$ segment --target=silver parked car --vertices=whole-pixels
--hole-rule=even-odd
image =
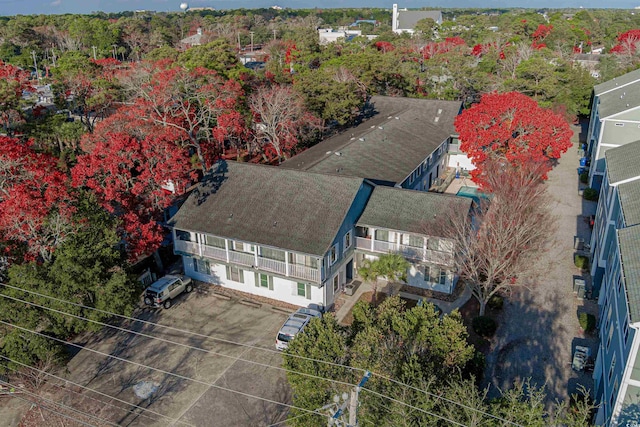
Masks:
[[[193,290],[193,286],[191,282],[191,278],[183,275],[167,275],[154,282],[145,290],[144,299],[145,304],[150,306],[157,307],[163,306],[166,310],[172,306],[172,300],[183,292],[189,293]]]
[[[287,348],[290,341],[300,332],[301,332],[310,320],[315,317],[320,318],[322,317],[322,312],[313,308],[302,307],[290,315],[277,334],[275,346],[279,350],[283,350]]]

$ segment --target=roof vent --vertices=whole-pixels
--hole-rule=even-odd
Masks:
[[[338,156],[342,156],[342,152],[335,152],[334,154]]]
[[[390,116],[386,119],[392,119],[392,116]]]
[[[229,218],[232,218],[233,217],[233,213],[230,213],[229,216]]]
[[[434,118],[434,122],[437,123],[439,122],[439,118],[441,117],[437,116]]]
[[[277,221],[274,221],[273,223],[273,227],[277,226]]]
[[[378,125],[378,129],[383,130],[384,128],[385,127],[379,126]]]
[[[327,151],[326,153],[327,155],[332,153],[332,151]]]
[[[371,129],[375,128],[375,125],[373,125],[370,127]]]
[[[438,109],[437,114],[437,115],[441,115],[443,110],[442,109]]]
[[[362,137],[358,139],[360,140],[358,141],[360,141],[364,142],[365,140],[366,139]]]
[[[351,136],[350,141],[355,140],[355,137],[352,137]]]
[[[399,120],[399,117],[397,116],[394,118],[397,120]]]

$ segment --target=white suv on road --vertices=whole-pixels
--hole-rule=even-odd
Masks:
[[[277,335],[275,345],[277,350],[283,350],[287,348],[289,343],[298,333],[302,331],[309,321],[314,317],[318,318],[322,318],[322,312],[313,308],[302,307],[298,309],[296,312],[292,313],[282,326]]]

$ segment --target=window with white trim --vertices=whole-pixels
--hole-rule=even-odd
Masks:
[[[440,268],[436,266],[424,266],[424,281],[437,284],[444,285],[446,284],[447,277],[449,272],[445,269]]]
[[[226,267],[227,279],[236,282],[240,283],[244,283],[244,271],[237,266],[231,265]]]
[[[234,251],[241,252],[250,253],[254,253],[255,251],[255,246],[242,242],[234,241],[233,243],[233,247]]]
[[[336,275],[333,279],[333,291],[334,295],[338,290],[339,286],[339,275]]]
[[[194,258],[194,269],[196,272],[203,273],[209,275],[211,271],[210,268],[210,262],[207,260]]]
[[[329,259],[330,261],[330,265],[332,265],[337,261],[338,255],[338,245],[336,244],[331,248],[330,253]]]
[[[614,330],[613,324],[612,324],[609,329],[608,337],[607,340],[606,349],[608,350],[613,336]]]
[[[612,358],[610,367],[608,375],[608,380],[610,384],[611,378],[612,378],[616,363],[616,354],[614,353]]]
[[[270,290],[274,290],[273,283],[273,277],[263,273],[256,273],[256,282],[255,286],[257,287],[266,288]]]
[[[205,235],[205,245],[224,249],[225,247],[226,249],[225,243],[225,239],[223,238],[209,235]]]
[[[627,343],[628,338],[629,334],[629,322],[625,320],[623,330],[623,340],[625,346]]]
[[[345,234],[344,239],[344,247],[345,251],[349,248],[351,247],[352,241],[351,235],[351,231],[349,231]]]
[[[297,283],[296,286],[296,295],[299,296],[304,297],[307,299],[311,299],[311,285],[306,283]]]

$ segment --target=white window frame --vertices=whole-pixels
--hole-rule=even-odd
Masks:
[[[338,244],[336,244],[332,246],[329,252],[329,261],[330,265],[334,265],[337,262],[338,258]]]
[[[272,291],[274,290],[273,278],[274,277],[265,273],[260,273],[256,272],[256,279],[255,286],[259,288],[268,289]],[[266,277],[267,285],[268,286],[264,286],[262,282],[263,277]]]
[[[295,295],[301,297],[303,297],[309,300],[311,299],[311,285],[307,283],[301,282],[297,282],[295,286]],[[303,286],[304,288],[303,294],[300,293],[300,287]]]
[[[350,248],[353,242],[352,241],[352,232],[350,229],[346,234],[345,232],[344,241],[344,249],[345,251]]]
[[[238,283],[244,283],[244,270],[235,265],[228,265],[226,269],[227,279],[228,280]],[[234,280],[233,276],[234,274],[232,269],[236,269],[238,273],[237,272],[239,280]]]
[[[209,261],[205,259],[193,258],[194,262],[194,271],[200,273],[201,273],[209,275],[211,274],[211,270],[210,263]],[[201,263],[202,267],[199,267],[200,263]]]

